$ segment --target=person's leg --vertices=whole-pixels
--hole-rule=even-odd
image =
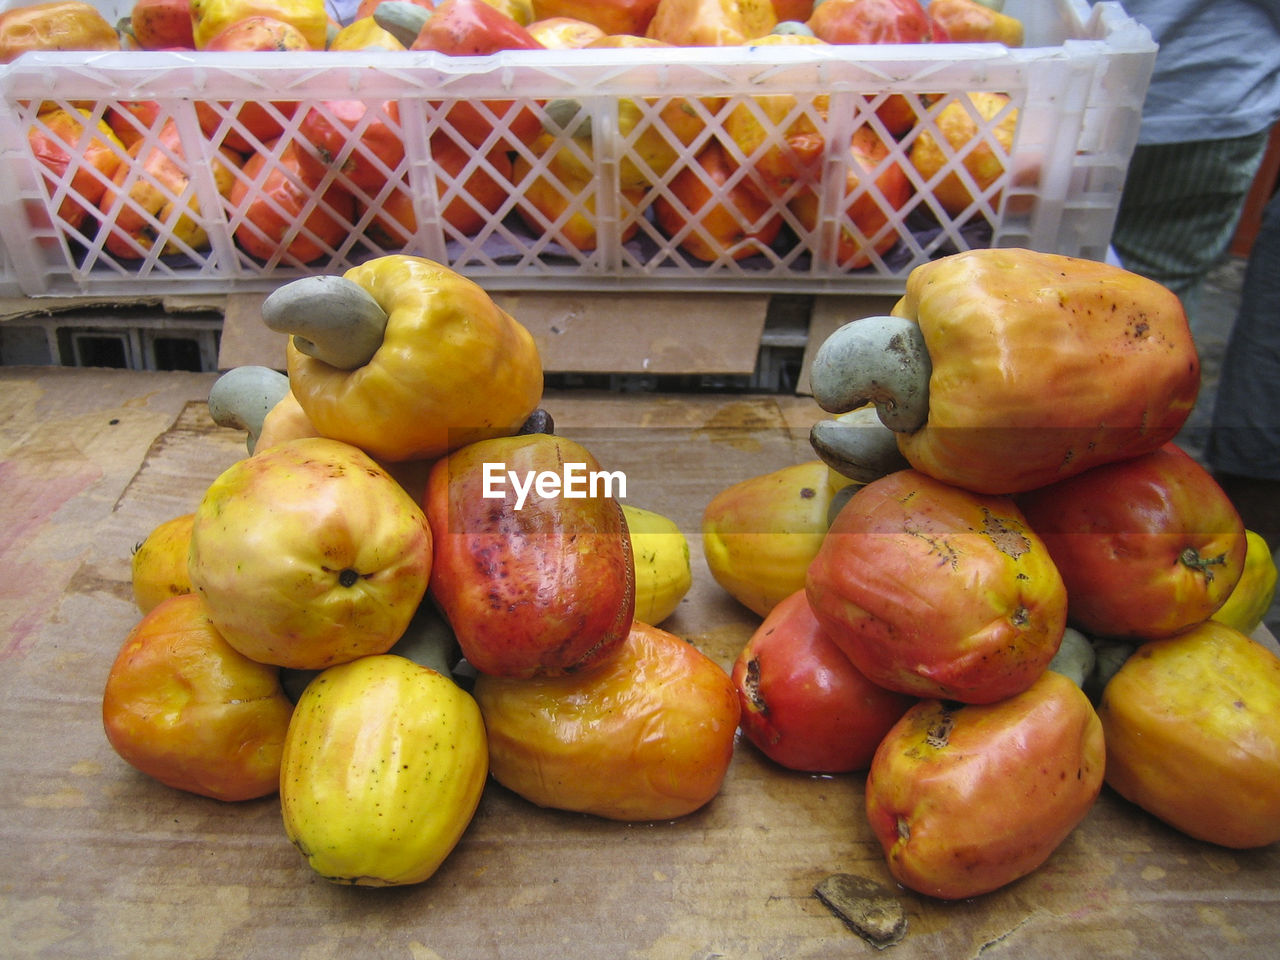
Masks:
[[[1243,203],[1265,151],[1269,130],[1247,137],[1226,140],[1139,146],[1133,155],[1118,209],[1111,243],[1125,268],[1160,282],[1180,296],[1189,314],[1193,312],[1194,295],[1201,281],[1226,252],[1239,219]]]
[[[1239,509],[1248,528],[1260,533],[1273,548],[1280,547],[1280,192],[1269,201],[1249,259],[1242,288],[1240,310],[1231,331],[1223,358],[1205,459]]]

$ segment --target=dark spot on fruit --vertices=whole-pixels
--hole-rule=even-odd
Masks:
[[[744,682],[744,690],[753,708],[762,714],[767,715],[769,710],[760,690],[760,666],[758,660],[753,657],[747,661]]]

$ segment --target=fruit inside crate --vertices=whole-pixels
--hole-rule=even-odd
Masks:
[[[404,52],[28,54],[0,70],[0,127],[6,142],[0,193],[11,279],[27,294],[263,290],[306,273],[333,273],[387,252],[409,252],[440,260],[491,288],[646,289],[894,292],[914,265],[954,251],[989,245],[1018,245],[1101,258],[1105,250],[1154,54],[1150,37],[1111,2],[1089,7],[1080,0],[1009,2],[1027,24],[1027,45],[927,44],[845,47],[757,43],[745,47],[510,51],[478,58]]]

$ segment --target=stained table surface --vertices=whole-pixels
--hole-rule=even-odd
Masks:
[[[1188,839],[1105,790],[1089,816],[1039,871],[998,891],[969,901],[943,903],[894,887],[862,815],[862,776],[818,777],[783,772],[741,740],[721,793],[703,809],[678,821],[630,825],[537,808],[491,782],[461,844],[432,879],[413,888],[370,889],[339,886],[316,877],[283,835],[276,797],[232,805],[178,792],[134,772],[110,748],[101,729],[101,694],[110,663],[138,616],[130,591],[130,551],[157,523],[193,509],[208,483],[245,451],[241,433],[213,425],[204,403],[214,375],[0,367],[0,657],[0,850],[6,867],[0,890],[0,953],[16,957],[84,958],[393,957],[409,960],[566,960],[607,957],[665,960],[851,957],[876,953],[814,896],[814,886],[833,873],[851,873],[886,885],[906,910],[908,934],[888,951],[897,958],[1252,958],[1269,954],[1280,932],[1280,846],[1236,852]],[[696,583],[679,611],[663,625],[728,667],[759,621],[714,584],[702,556],[697,522],[709,497],[736,480],[811,458],[806,433],[819,411],[805,398],[727,395],[571,394],[547,396],[559,432],[583,443],[608,468],[626,473],[628,501],[674,517],[690,539]]]

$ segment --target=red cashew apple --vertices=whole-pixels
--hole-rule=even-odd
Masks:
[[[829,636],[872,681],[906,694],[975,703],[993,702],[1025,690],[1047,666],[1059,648],[1065,628],[1068,594],[1044,544],[1027,525],[1011,498],[973,494],[913,470],[898,470],[857,490],[836,516],[808,570],[806,589],[815,614]]]
[[[781,601],[767,615],[736,659],[731,674],[741,705],[741,726],[744,736],[766,756],[784,768],[821,773],[840,773],[867,769],[880,741],[915,700],[870,682],[823,632],[802,589]]]
[[[1153,639],[1174,635],[1211,617],[1227,600],[1242,575],[1247,549],[1246,531],[1237,510],[1210,473],[1179,447],[1168,443],[1159,450],[1093,468],[1079,475],[1022,495],[1017,499],[1029,522],[1044,541],[1067,586],[1069,622],[1088,635]]]
[[[425,497],[427,515],[435,540],[430,593],[454,629],[464,657],[479,672],[513,677],[552,676],[591,670],[603,663],[626,638],[634,617],[635,589],[633,558],[623,512],[600,466],[584,447],[566,438],[540,433],[481,440],[462,447],[436,462],[429,475]]]
[[[937,700],[924,701],[909,710],[884,739],[873,760],[866,784],[866,815],[895,880],[920,893],[949,900],[976,896],[1001,887],[1039,868],[1093,807],[1103,782],[1105,746],[1102,725],[1088,698],[1070,678],[1046,670],[1027,691],[990,705],[960,705]]]

